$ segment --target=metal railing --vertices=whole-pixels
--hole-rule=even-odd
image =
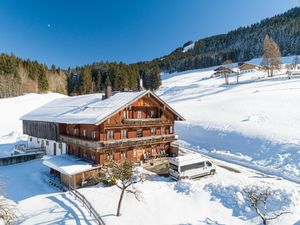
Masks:
[[[85,208],[89,211],[90,215],[92,215],[99,225],[105,225],[105,223],[102,219],[101,217],[91,204],[85,197],[84,195],[83,195],[75,189],[71,187],[70,188],[70,193],[72,193],[77,201],[78,198],[82,203]]]

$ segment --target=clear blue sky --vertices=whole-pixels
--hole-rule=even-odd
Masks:
[[[65,68],[97,61],[121,61],[129,63],[145,60],[149,60],[169,53],[189,40],[195,40],[216,34],[223,33],[243,25],[249,25],[262,19],[285,11],[299,4],[296,0],[165,0],[109,0],[105,1],[97,0],[93,1],[85,0],[78,1],[74,0],[30,0],[24,1],[0,0],[0,52],[12,53],[23,58],[29,58],[49,65],[54,64]]]

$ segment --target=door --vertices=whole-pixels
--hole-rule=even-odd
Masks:
[[[56,155],[56,143],[53,143],[53,155]]]

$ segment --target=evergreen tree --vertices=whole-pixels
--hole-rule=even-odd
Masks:
[[[92,77],[91,70],[89,68],[85,67],[86,68],[83,68],[82,72],[81,72],[79,81],[80,85],[79,89],[81,94],[86,94],[91,93],[92,85]]]

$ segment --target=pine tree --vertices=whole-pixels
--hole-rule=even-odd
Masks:
[[[91,70],[87,67],[83,69],[81,74],[80,77],[79,81],[80,83],[80,93],[82,94],[86,94],[91,93],[92,89],[92,77]]]

